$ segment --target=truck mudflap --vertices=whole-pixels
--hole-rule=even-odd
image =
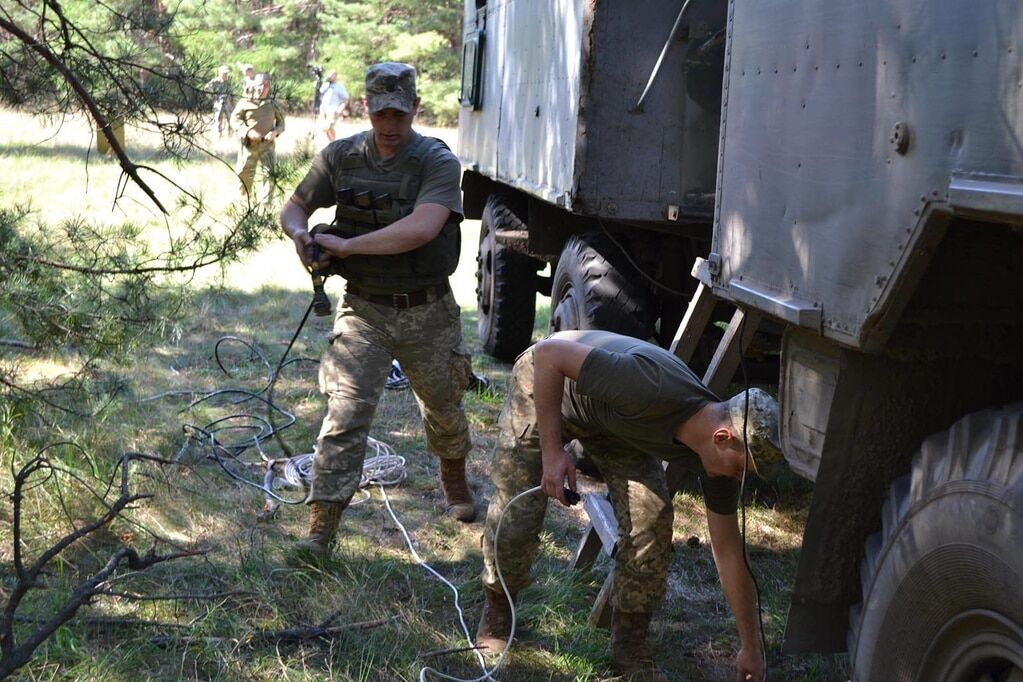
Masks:
[[[881,510],[892,481],[908,472],[914,454],[929,435],[946,431],[960,416],[1020,399],[1018,386],[1023,385],[1023,368],[993,363],[974,357],[951,363],[939,357],[919,359],[873,355],[827,345],[810,332],[789,328],[783,339],[782,395],[799,390],[799,401],[783,401],[782,436],[784,451],[807,450],[807,437],[799,432],[818,431],[812,451],[819,457],[813,498],[807,520],[783,646],[784,653],[846,651],[850,608],[861,600],[860,569],[867,537],[881,528]],[[803,375],[818,373],[820,367],[830,367],[831,377],[828,381],[807,381]]]

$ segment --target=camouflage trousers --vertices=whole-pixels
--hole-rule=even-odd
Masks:
[[[267,186],[266,192],[268,196],[272,191],[275,181],[275,169],[276,165],[275,142],[264,142],[250,141],[248,145],[241,143],[235,170],[241,182],[245,193],[251,194],[254,183],[257,166],[262,165],[265,176],[264,182]]]
[[[402,310],[369,302],[356,296],[346,295],[337,313],[328,346],[321,359],[319,374],[320,389],[327,397],[327,413],[322,423],[313,464],[313,480],[307,501],[349,501],[359,486],[369,431],[393,358],[398,359],[415,395],[426,434],[427,447],[440,458],[457,459],[465,457],[471,446],[468,424],[461,401],[471,373],[471,360],[462,341],[459,307],[449,292],[436,301]]]
[[[671,550],[673,510],[661,461],[625,444],[586,429],[585,425],[566,423],[562,425],[563,437],[579,440],[606,480],[619,531],[611,600],[611,606],[623,613],[653,612],[663,599]],[[538,549],[548,499],[541,491],[521,498],[508,508],[509,501],[518,494],[541,483],[542,461],[533,395],[533,349],[529,349],[517,359],[512,372],[508,396],[500,417],[500,432],[491,467],[491,475],[496,488],[488,508],[483,538],[484,569],[482,579],[484,586],[501,592],[494,559],[499,561],[502,574],[510,592],[517,593],[531,582],[531,567]],[[495,534],[500,520],[499,546],[495,549]]]

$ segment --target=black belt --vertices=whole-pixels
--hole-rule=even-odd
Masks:
[[[398,292],[386,294],[368,293],[349,283],[346,286],[346,293],[363,299],[375,304],[401,309],[405,309],[437,301],[451,291],[448,282],[411,292]]]

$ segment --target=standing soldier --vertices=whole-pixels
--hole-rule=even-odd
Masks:
[[[242,97],[247,98],[252,96],[256,72],[252,64],[245,64],[241,65],[238,65],[242,75]]]
[[[283,114],[270,97],[271,83],[269,74],[262,73],[255,76],[249,95],[238,103],[232,115],[234,125],[241,135],[241,143],[236,167],[236,171],[242,184],[243,194],[250,195],[257,165],[261,163],[267,174],[267,197],[274,186],[275,150],[275,141],[286,125]]]
[[[213,98],[213,112],[211,126],[217,128],[219,138],[223,138],[225,131],[229,134],[233,133],[231,125],[231,117],[233,106],[233,100],[229,78],[229,67],[221,66],[218,71],[218,77],[213,79],[206,84],[205,89]]]
[[[767,393],[756,388],[722,403],[677,357],[662,348],[634,338],[602,331],[560,332],[528,349],[515,362],[491,470],[496,489],[488,510],[483,538],[485,607],[476,636],[477,646],[503,652],[511,632],[511,606],[497,577],[497,561],[512,599],[528,584],[548,498],[566,502],[564,486],[575,489],[575,467],[571,454],[564,449],[564,439],[578,438],[605,478],[620,533],[612,589],[612,663],[617,673],[634,682],[667,682],[645,644],[652,615],[664,596],[671,547],[673,511],[661,460],[683,460],[699,468],[714,559],[725,596],[735,617],[742,645],[736,659],[737,680],[763,682],[765,667],[754,584],[746,566],[736,512],[739,484],[747,464],[779,458],[777,404]],[[543,490],[508,504],[511,499],[539,484]],[[495,545],[497,523],[502,527]]]
[[[342,513],[359,486],[368,433],[393,357],[401,361],[419,405],[429,450],[440,458],[441,481],[450,514],[464,523],[475,519],[474,499],[465,479],[465,462],[472,443],[461,399],[471,373],[471,361],[462,341],[459,309],[447,283],[458,262],[462,214],[459,161],[442,141],[420,135],[411,128],[421,100],[416,93],[415,70],[405,63],[380,63],[368,68],[365,85],[372,129],[326,145],[282,211],[281,222],[304,264],[311,267],[322,254],[346,279],[346,291],[320,365],[320,389],[328,396],[328,407],[318,439],[309,496],[310,522],[307,536],[299,542],[298,548],[327,554]],[[317,209],[336,205],[337,236],[308,233],[308,217]]]

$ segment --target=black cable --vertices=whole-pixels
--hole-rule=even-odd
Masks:
[[[738,340],[739,361],[745,389],[744,395],[743,438],[744,453],[742,478],[740,484],[741,529],[743,557],[745,565],[754,584],[760,635],[764,659],[764,679],[767,680],[768,668],[768,659],[760,590],[758,582],[749,559],[747,547],[745,487],[749,460],[752,456],[748,443],[748,436],[749,396],[750,386],[745,362],[743,341],[745,328],[746,315],[744,311],[739,327]]]
[[[182,426],[187,438],[209,447],[211,456],[229,477],[244,485],[259,489],[268,497],[280,503],[295,505],[305,503],[305,496],[294,501],[281,496],[272,491],[273,469],[277,460],[267,458],[259,445],[272,437],[281,442],[279,433],[297,422],[296,416],[273,403],[273,388],[284,367],[303,358],[287,359],[315,304],[311,301],[276,366],[272,368],[264,355],[254,344],[234,336],[221,337],[214,346],[214,359],[225,374],[232,375],[220,357],[220,346],[226,342],[240,343],[261,360],[268,370],[267,382],[260,390],[254,391],[236,388],[221,389],[206,392],[190,402],[188,407],[193,408],[216,398],[231,396],[228,404],[237,405],[253,400],[263,403],[268,411],[265,418],[246,413],[237,413],[221,417],[203,426],[187,423]],[[261,483],[254,482],[232,471],[226,459],[237,460],[248,448],[256,446],[266,471]],[[235,441],[226,441],[224,435],[244,430],[246,437]],[[283,415],[287,421],[281,425],[275,424],[275,415]],[[176,390],[155,397],[178,394]]]
[[[663,290],[670,294],[681,298],[688,299],[692,298],[691,294],[677,290],[662,283],[657,280],[644,271],[633,259],[624,247],[611,233],[600,218],[597,218],[597,222],[603,232],[622,255],[633,267],[637,273],[647,280],[654,286]]]

